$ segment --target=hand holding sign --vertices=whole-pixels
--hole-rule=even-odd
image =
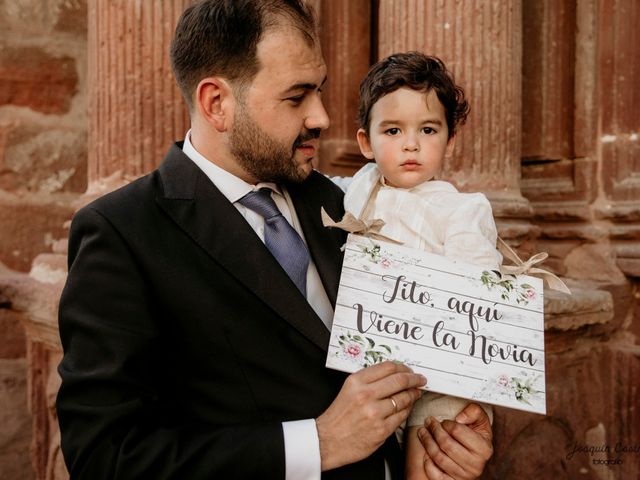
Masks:
[[[387,437],[389,437],[408,416],[413,404],[421,395],[419,388],[427,384],[424,376],[414,373],[406,366],[390,362],[384,362],[353,374],[348,377],[335,400],[323,414],[316,419],[320,448],[322,472],[364,459],[381,446]]]

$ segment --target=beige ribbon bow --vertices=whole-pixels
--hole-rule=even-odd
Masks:
[[[500,269],[502,273],[517,275],[522,274],[528,274],[542,277],[547,283],[550,288],[564,293],[571,294],[571,292],[564,282],[551,272],[540,268],[534,267],[534,265],[541,263],[548,258],[548,254],[545,252],[538,253],[529,258],[526,262],[523,262],[511,247],[498,236],[498,250],[506,257],[515,263],[515,265],[502,265]]]
[[[348,232],[401,245],[403,243],[379,233],[380,229],[386,224],[382,219],[374,219],[367,221],[356,218],[353,214],[346,212],[343,217],[339,222],[335,222],[321,206],[321,216],[324,227],[336,227]]]

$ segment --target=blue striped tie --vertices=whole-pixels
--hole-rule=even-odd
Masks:
[[[271,190],[267,188],[262,188],[256,191],[252,191],[237,201],[244,206],[264,217],[265,224],[264,237],[265,245],[293,281],[305,297],[306,295],[306,280],[309,261],[309,252],[304,242],[300,236],[284,217],[271,197]]]

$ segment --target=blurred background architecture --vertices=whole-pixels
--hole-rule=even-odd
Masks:
[[[546,291],[547,416],[497,408],[494,430],[496,451],[483,479],[640,479],[640,77],[640,2],[633,0],[311,0],[320,15],[322,44],[330,78],[323,94],[333,124],[323,137],[318,169],[330,174],[351,175],[363,162],[354,139],[358,83],[374,61],[395,51],[418,50],[443,58],[471,99],[471,116],[459,135],[455,158],[446,167],[445,177],[464,191],[483,191],[491,200],[501,235],[525,257],[542,250],[551,254],[546,266],[564,278],[575,293],[571,297]],[[92,199],[150,171],[159,164],[172,141],[183,139],[189,122],[168,65],[167,53],[175,22],[189,0],[0,0],[0,425],[0,480],[68,479],[60,453],[54,401],[59,382],[56,368],[61,354],[57,331],[57,300],[66,275],[66,235],[73,212]],[[572,453],[577,446],[609,451]]]

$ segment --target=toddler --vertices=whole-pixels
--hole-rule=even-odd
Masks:
[[[411,247],[480,265],[490,269],[498,269],[503,258],[496,248],[497,233],[490,204],[482,193],[461,193],[450,183],[436,179],[445,160],[453,154],[456,130],[466,119],[469,109],[462,89],[457,86],[441,60],[416,52],[390,55],[372,67],[360,87],[357,140],[362,154],[368,159],[376,161],[364,166],[349,183],[345,199],[345,210],[361,220],[382,219],[385,223],[379,233]],[[417,430],[428,417],[453,420],[469,401],[428,391],[415,405],[408,420],[405,438],[407,445],[407,474],[412,478],[425,477],[422,461],[425,451],[417,437]],[[491,419],[491,407],[483,406]]]

